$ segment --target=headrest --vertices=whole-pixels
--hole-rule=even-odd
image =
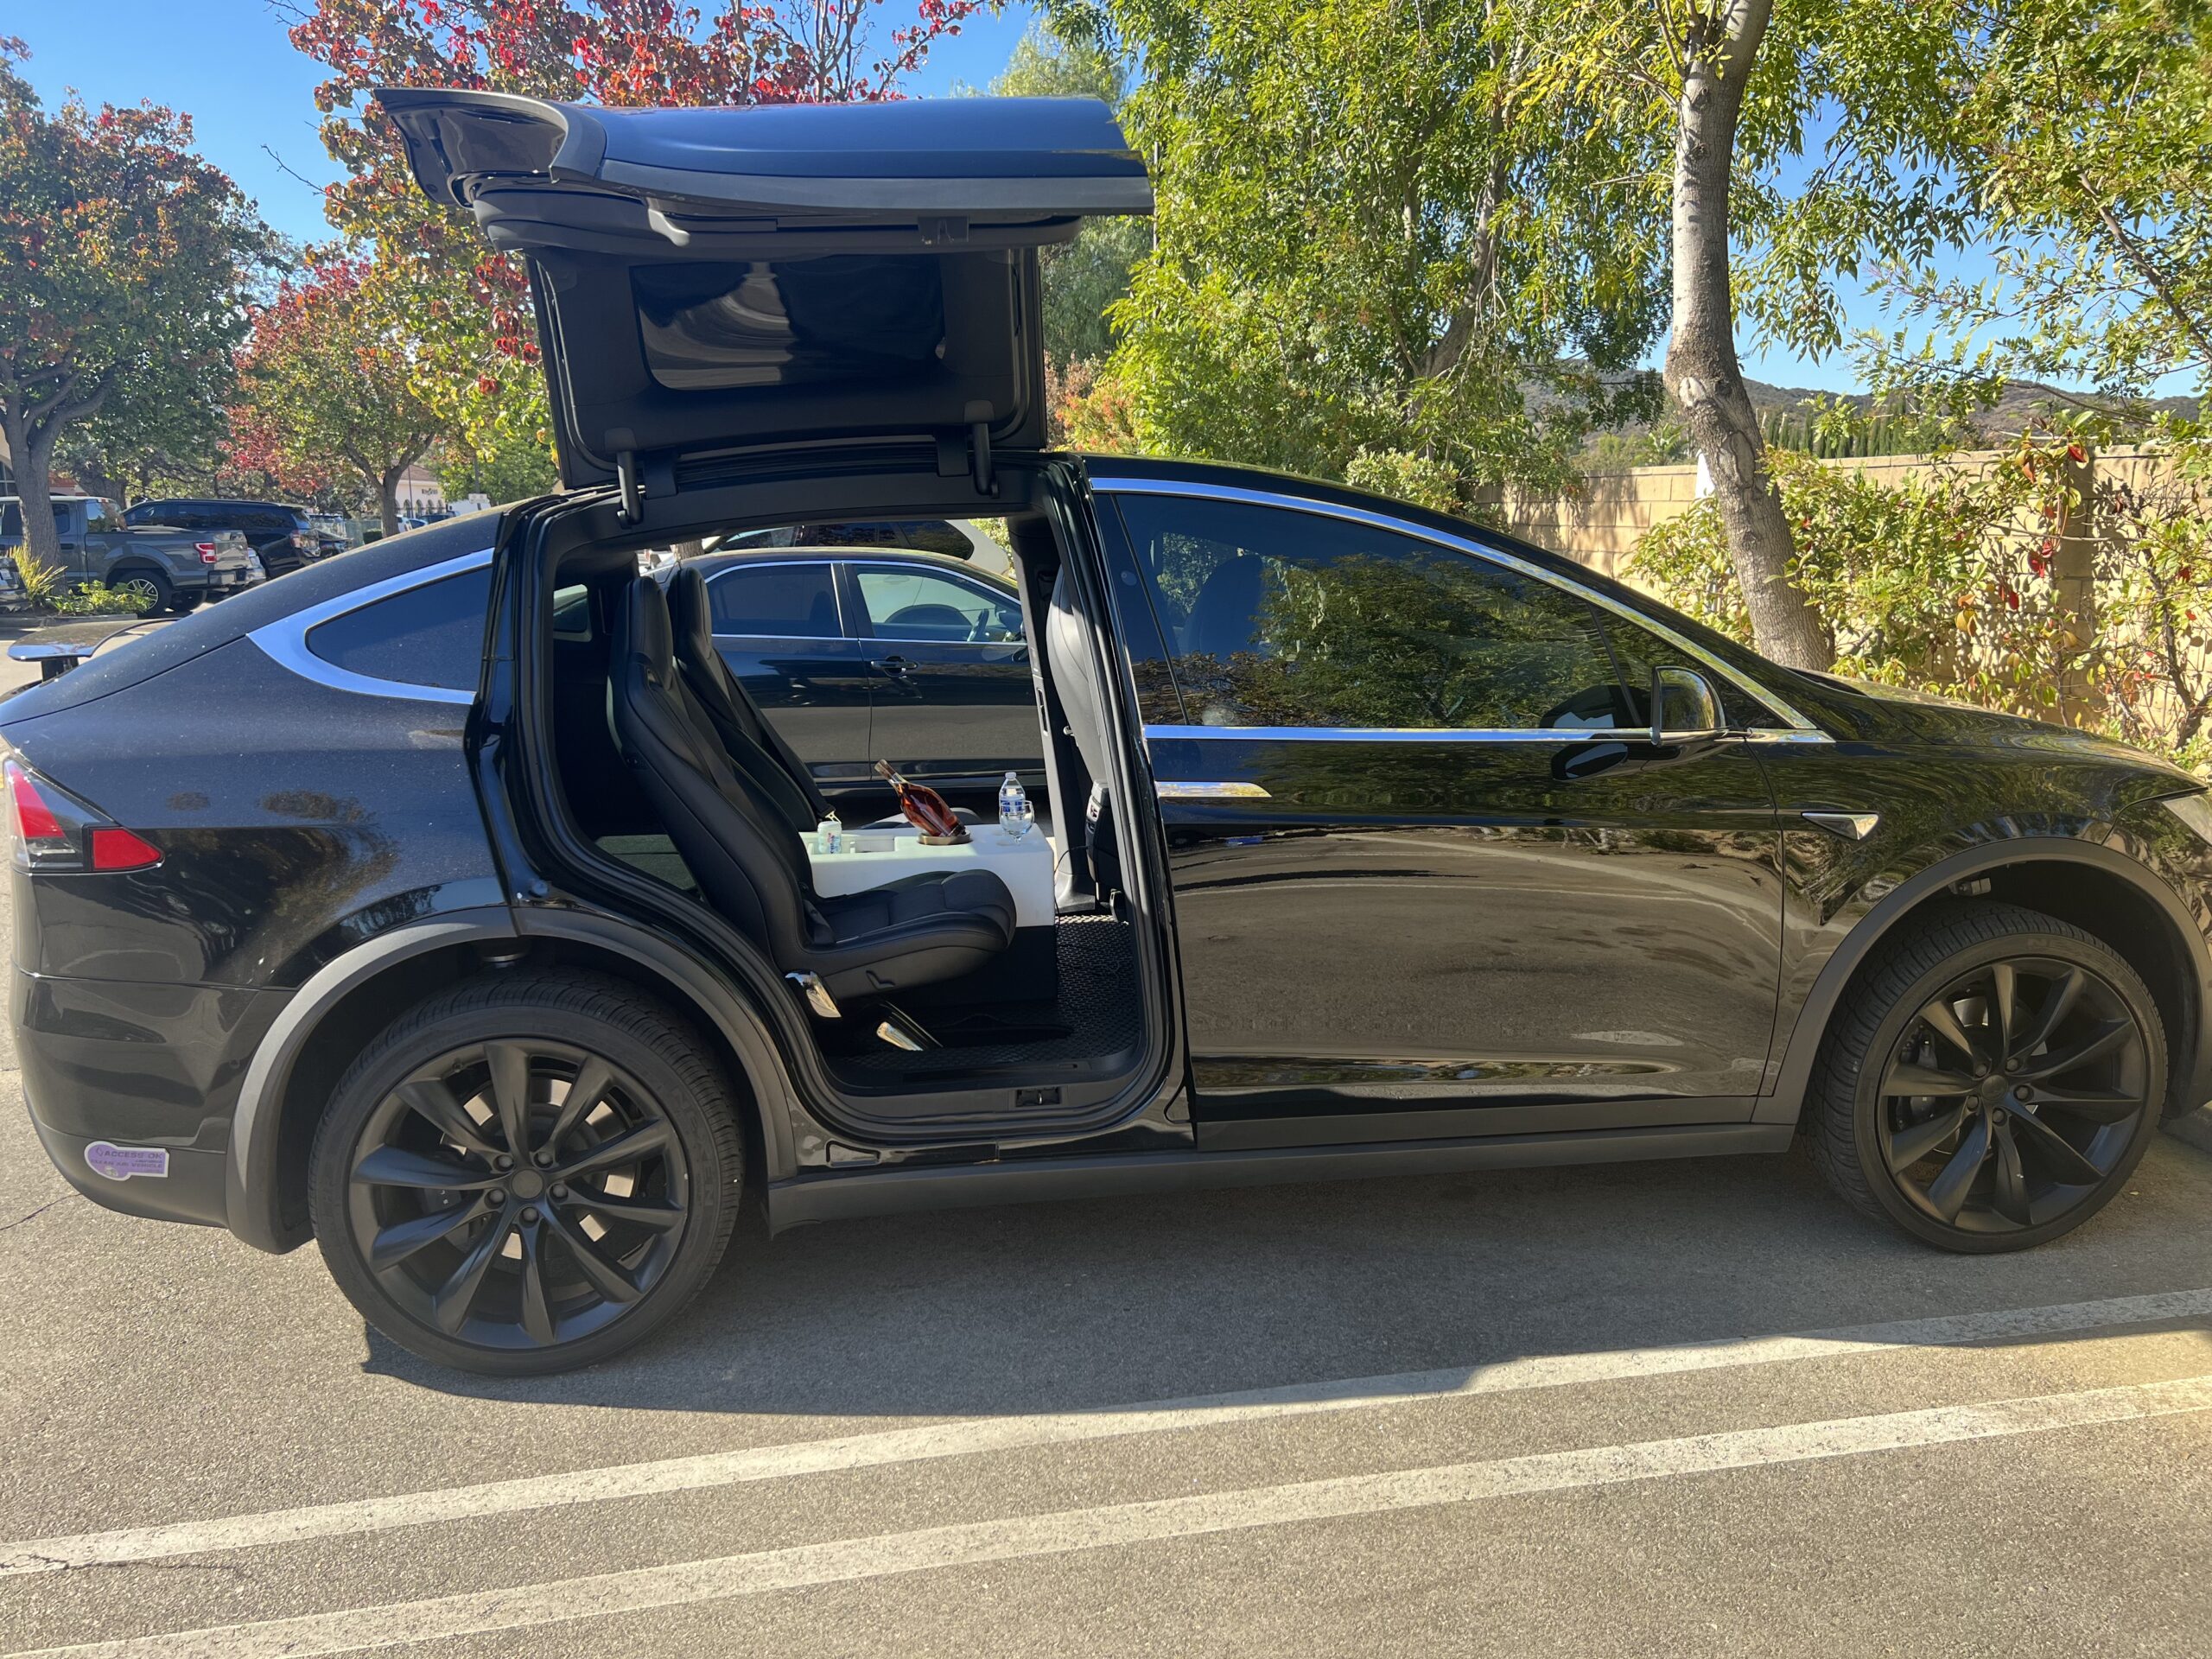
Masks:
[[[673,668],[672,631],[668,601],[660,583],[652,577],[640,575],[626,590],[622,622],[624,646],[632,658],[642,662],[649,671],[666,671]]]
[[[669,577],[664,588],[675,639],[693,646],[712,650],[712,631],[704,578],[696,567],[680,563]]]

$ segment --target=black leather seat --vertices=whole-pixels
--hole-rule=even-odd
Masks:
[[[831,810],[804,762],[760,711],[714,645],[709,598],[702,576],[696,568],[680,565],[668,578],[665,590],[673,632],[675,658],[683,681],[732,757],[755,751],[770,761],[756,780],[797,834],[808,835]]]
[[[714,645],[709,602],[703,577],[696,569],[681,565],[667,579],[665,591],[673,628],[675,657],[683,683],[697,701],[734,765],[747,771],[796,834],[810,836],[832,810],[804,761],[762,714]],[[894,827],[906,823],[903,817],[893,814],[870,827]],[[969,809],[955,808],[956,815],[967,823],[977,821]]]
[[[786,974],[813,974],[841,1003],[881,996],[974,972],[1009,947],[1014,934],[1016,907],[1005,882],[988,870],[914,877],[883,888],[828,899],[814,893],[804,843],[758,780],[774,768],[767,753],[739,731],[725,732],[713,721],[677,665],[669,604],[658,582],[642,576],[625,594],[615,632],[621,658],[611,667],[615,736],[671,838],[714,908],[760,943]]]

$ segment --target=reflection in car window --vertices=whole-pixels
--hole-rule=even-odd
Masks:
[[[1187,717],[1205,725],[1382,729],[1608,729],[1636,721],[1597,608],[1563,589],[1408,536],[1319,515],[1236,503],[1130,494],[1120,502],[1139,567],[1149,585]]]
[[[839,638],[840,626],[830,568],[823,564],[779,564],[728,569],[710,578],[709,586],[712,628],[718,634],[813,638]]]
[[[864,607],[875,638],[925,641],[1003,644],[1020,639],[1020,610],[1011,596],[993,594],[938,572],[898,566],[868,566],[855,572]]]
[[[309,651],[332,665],[372,678],[473,692],[480,683],[491,572],[480,568],[415,587],[347,613],[308,631],[306,642]]]

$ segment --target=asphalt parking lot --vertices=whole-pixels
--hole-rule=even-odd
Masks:
[[[2162,1136],[2125,1197],[2079,1235],[2023,1256],[1946,1258],[1846,1213],[1796,1158],[1501,1173],[878,1220],[741,1240],[720,1280],[672,1331],[605,1369],[537,1382],[493,1382],[435,1370],[363,1330],[309,1249],[272,1259],[212,1231],[126,1220],[67,1193],[34,1142],[8,1052],[0,1096],[0,1651],[237,1657],[405,1649],[457,1656],[1143,1653],[2198,1654],[2212,1624],[2212,1156]]]

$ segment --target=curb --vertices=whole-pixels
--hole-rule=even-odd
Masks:
[[[2203,1105],[2165,1121],[2161,1126],[2165,1132],[2204,1151],[2212,1152],[2212,1105]]]

